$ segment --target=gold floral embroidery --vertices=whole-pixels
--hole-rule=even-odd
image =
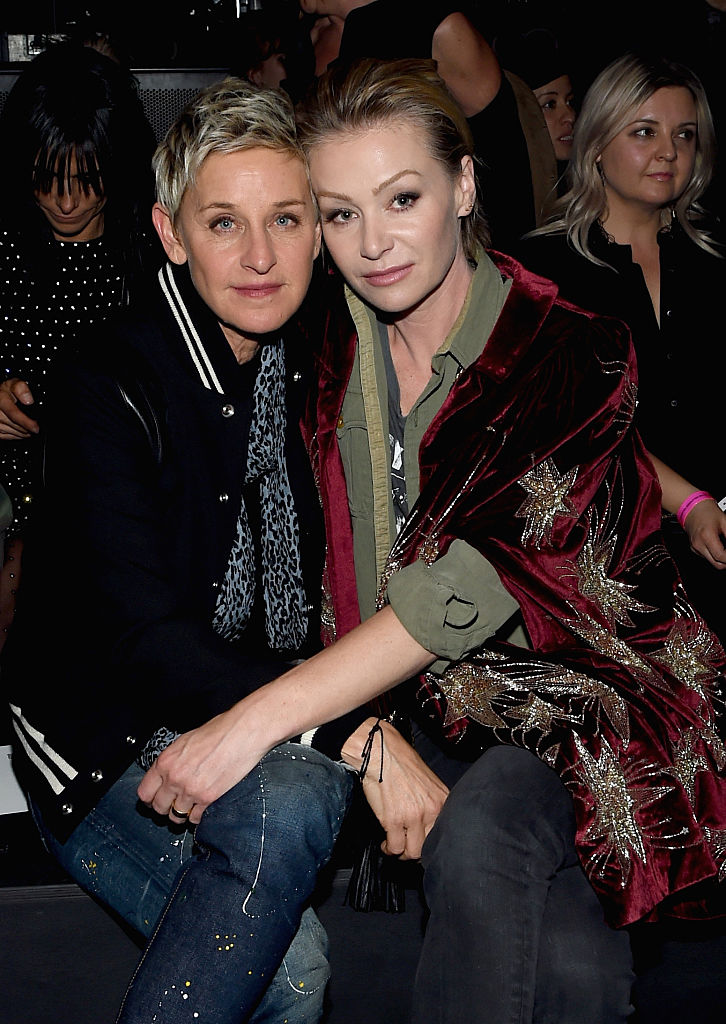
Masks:
[[[619,428],[618,433],[621,435],[630,427],[633,421],[638,402],[638,389],[629,372],[627,371],[622,394],[622,403],[616,415],[615,420]]]
[[[555,721],[581,724],[588,709],[599,722],[601,713],[605,715],[611,727],[626,749],[631,737],[627,705],[614,689],[587,675],[545,662],[519,662],[502,659],[495,666],[488,663],[493,652],[452,666],[441,677],[429,675],[426,680],[440,689],[447,701],[445,726],[468,716],[484,726],[496,729],[506,728],[523,733],[535,730],[545,736],[552,732]]]
[[[630,364],[625,361],[617,360],[609,361],[603,360],[598,357],[604,374],[615,374],[623,377],[622,400],[614,420],[618,428],[618,436],[622,435],[631,424],[633,420],[637,406],[637,398],[638,390],[630,369]]]
[[[631,647],[627,643],[616,636],[608,627],[592,618],[573,609],[578,617],[564,621],[569,627],[599,653],[626,668],[638,678],[646,680],[655,687],[664,690],[668,688],[664,679]]]
[[[541,758],[544,763],[548,764],[551,768],[555,769],[560,750],[560,744],[554,744],[541,754]]]
[[[384,605],[388,586],[393,575],[401,569],[403,564],[402,559],[389,555],[380,578],[376,599],[376,606],[379,611]]]
[[[714,661],[721,656],[720,645],[705,624],[681,598],[677,598],[674,623],[664,646],[653,653],[652,658],[681,680],[691,690],[698,694],[702,701],[709,702],[713,697],[713,683],[720,677]]]
[[[556,515],[574,519],[578,518],[578,513],[572,502],[567,496],[577,477],[578,468],[574,467],[561,476],[552,458],[548,458],[535,466],[519,480],[520,485],[526,490],[528,495],[514,515],[527,520],[520,540],[525,546],[531,541],[538,550],[543,541],[549,545]]]
[[[535,730],[547,735],[552,731],[554,718],[563,718],[561,710],[558,706],[540,698],[537,694],[529,693],[525,703],[513,706],[509,711],[509,716],[520,722],[519,727],[523,733]]]
[[[707,826],[703,826],[703,832],[719,870],[718,875],[718,881],[722,882],[726,881],[726,830],[713,829]]]
[[[713,728],[707,727],[702,730],[701,734],[702,738],[709,748],[714,759],[716,766],[719,771],[723,771],[726,766],[726,748],[720,737]]]
[[[610,577],[608,572],[613,563],[613,559],[617,538],[614,533],[606,538],[598,538],[591,527],[588,538],[575,562],[575,572],[578,590],[582,596],[595,603],[599,610],[612,626],[616,623],[630,627],[634,625],[630,612],[649,612],[654,610],[653,606],[647,605],[630,595],[638,587]]]
[[[679,738],[673,753],[673,774],[678,779],[688,795],[691,805],[695,800],[695,782],[696,774],[700,771],[710,771],[710,762],[706,756],[695,749],[700,738],[695,729],[687,729]]]
[[[337,635],[337,631],[333,600],[327,563],[327,549],[326,552],[326,562],[322,580],[321,597],[321,639],[325,646],[332,644],[336,639]]]
[[[426,536],[418,552],[418,558],[424,561],[427,566],[431,566],[438,558],[439,554],[439,548],[438,537],[435,533]]]
[[[469,716],[482,725],[493,728],[505,728],[507,724],[494,708],[494,702],[503,697],[511,687],[509,680],[497,676],[497,672],[482,672],[479,666],[467,662],[457,664],[447,671],[444,678],[426,676],[429,680],[438,684],[446,696],[447,705],[444,726],[447,727],[456,721]]]
[[[580,758],[567,772],[588,788],[593,798],[595,816],[585,835],[586,841],[597,842],[599,850],[590,857],[590,870],[598,876],[603,878],[608,864],[614,857],[618,866],[622,888],[628,883],[633,856],[645,864],[647,859],[644,835],[636,816],[643,808],[656,802],[673,790],[673,785],[642,785],[643,781],[657,773],[657,767],[646,762],[632,762],[626,765],[621,764],[611,746],[603,739],[598,758],[585,748],[576,734],[573,739]]]

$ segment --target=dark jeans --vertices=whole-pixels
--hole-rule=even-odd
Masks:
[[[257,1024],[314,1024],[322,1014],[324,992],[329,976],[326,933],[307,903],[320,869],[329,858],[352,793],[354,774],[317,752],[297,744],[285,744],[272,750],[249,776],[207,809],[194,834],[154,817],[137,803],[136,789],[144,773],[134,764],[62,846],[46,835],[51,850],[81,886],[113,908],[150,940],[124,1001],[119,1020],[123,1024],[202,1024],[240,1024],[251,1019]]]
[[[424,889],[430,912],[413,995],[414,1024],[621,1024],[631,1011],[630,994],[634,978],[628,932],[613,930],[604,922],[602,908],[579,863],[574,845],[575,823],[572,799],[557,774],[527,750],[504,745],[487,750],[457,781],[423,849]],[[450,786],[454,781],[449,763],[448,777],[434,748],[417,742],[417,749]]]

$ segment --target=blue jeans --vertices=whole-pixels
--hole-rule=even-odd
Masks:
[[[424,888],[430,913],[413,991],[413,1022],[419,1024],[622,1024],[631,1012],[630,993],[634,978],[628,931],[611,929],[604,921],[602,908],[579,863],[574,844],[575,828],[573,800],[557,774],[527,750],[504,745],[487,750],[457,781],[450,774],[447,783],[454,786],[423,848]],[[419,751],[442,776],[447,776],[435,755],[423,749]]]
[[[312,1024],[320,1019],[329,971],[326,933],[311,909],[305,908],[320,869],[329,858],[352,793],[354,774],[317,752],[297,744],[284,744],[270,752],[249,776],[207,809],[195,833],[161,820],[137,802],[136,789],[144,773],[133,764],[62,846],[45,833],[49,847],[69,874],[150,940],[122,1004],[118,1024],[196,1024],[264,1024]]]

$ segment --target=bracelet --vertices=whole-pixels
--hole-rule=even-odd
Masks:
[[[386,720],[385,716],[380,716],[370,730],[362,751],[362,763],[358,773],[359,777],[361,781],[365,778],[370,762],[374,740],[376,733],[380,733],[381,739],[381,754],[379,776],[379,782],[383,782],[383,762],[384,752],[383,748],[384,742],[383,733],[380,722]]]
[[[714,500],[709,492],[702,491],[694,491],[682,503],[677,512],[677,518],[682,528],[685,528],[685,521],[689,513],[696,505],[705,500]]]

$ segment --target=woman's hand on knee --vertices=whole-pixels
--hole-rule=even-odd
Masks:
[[[244,778],[267,752],[267,749],[256,750],[244,735],[237,705],[198,728],[181,735],[162,752],[143,778],[138,788],[139,799],[160,814],[178,822],[186,820],[193,824],[198,824],[206,808]]]
[[[393,726],[384,721],[374,736],[368,769],[363,780],[364,793],[371,807],[386,833],[386,838],[382,844],[382,852],[405,859],[419,859],[424,841],[434,825],[448,794],[448,789]],[[342,752],[344,761],[360,769],[362,751],[374,720],[370,719],[346,741]],[[383,743],[383,756],[381,760],[381,743]]]

